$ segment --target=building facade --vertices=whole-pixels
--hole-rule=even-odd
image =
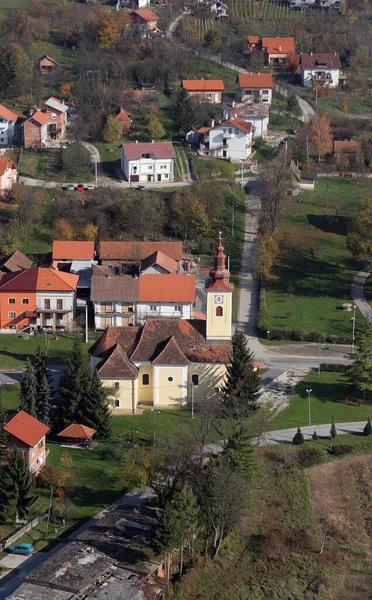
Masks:
[[[14,140],[15,134],[15,124],[17,120],[18,116],[12,111],[11,111],[4,106],[0,104],[0,146],[8,146],[12,145]]]
[[[222,94],[224,90],[224,80],[194,80],[183,80],[181,83],[181,87],[185,88],[191,96],[192,96],[200,102],[221,103],[222,99]]]
[[[9,448],[17,448],[23,453],[30,475],[34,478],[46,462],[47,452],[46,450],[45,437],[50,428],[24,411],[21,410],[10,418],[3,428],[8,433],[8,439],[5,445]]]
[[[339,84],[339,79],[341,64],[339,54],[325,53],[312,53],[310,54],[301,54],[300,57],[301,81],[304,87],[312,87],[316,84],[318,84],[329,87],[337,87]]]
[[[175,154],[173,146],[170,142],[152,142],[148,143],[123,143],[121,153],[121,169],[129,183],[147,183],[162,182],[169,183],[174,181],[174,166]]]
[[[258,74],[253,73],[243,74],[239,73],[236,81],[237,85],[236,97],[239,102],[246,102],[254,104],[259,104],[261,103],[271,105],[272,100],[273,80],[272,74],[268,73]]]
[[[11,160],[5,157],[0,158],[0,194],[10,190],[15,182],[16,184],[18,172],[15,163]]]
[[[253,138],[253,128],[250,123],[241,119],[232,118],[213,127],[201,134],[199,148],[201,153],[209,156],[225,158],[235,162],[246,159],[252,154]]]
[[[269,122],[269,106],[266,104],[253,104],[246,102],[242,103],[238,103],[234,101],[223,103],[223,119],[227,120],[233,117],[241,119],[251,124],[253,129],[253,138],[264,137],[266,136]]]

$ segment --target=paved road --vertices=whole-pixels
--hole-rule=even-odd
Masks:
[[[314,116],[315,115],[315,111],[311,105],[305,100],[299,96],[297,95],[298,102],[302,112],[303,116],[303,121],[306,122],[310,122]]]
[[[24,369],[14,369],[12,370],[1,370],[0,375],[0,385],[7,385],[16,383],[20,383],[23,377]],[[48,365],[48,369],[51,383],[52,390],[58,389],[59,380],[61,376],[66,368],[66,364],[60,364],[56,365]]]
[[[371,270],[364,269],[357,274],[353,281],[351,296],[362,315],[370,321],[372,321],[372,310],[369,304],[366,300],[364,294],[364,287],[368,278],[371,276]]]
[[[292,443],[293,437],[297,431],[297,427],[294,428],[272,431],[265,434],[259,444],[261,446],[271,445],[283,443]],[[305,440],[310,440],[313,433],[316,430],[318,437],[321,437],[330,439],[330,433],[331,423],[323,425],[314,425],[301,427],[301,432],[303,433]],[[342,423],[336,426],[337,434],[340,435],[354,433],[362,433],[366,424],[366,420],[362,422],[354,422]]]

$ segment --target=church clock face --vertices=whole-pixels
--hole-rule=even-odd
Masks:
[[[215,295],[214,300],[215,303],[218,304],[222,304],[223,302],[223,296],[221,295]]]

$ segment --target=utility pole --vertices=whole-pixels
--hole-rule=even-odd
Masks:
[[[234,230],[235,214],[235,204],[233,204],[232,207],[232,228],[231,232],[233,238],[234,236]]]
[[[85,343],[88,343],[88,305],[86,301],[85,310]]]
[[[97,159],[94,164],[95,164],[95,184],[97,187],[98,183],[98,166]]]
[[[244,187],[243,172],[244,159],[241,159],[241,185],[242,189]]]
[[[288,144],[287,140],[285,140],[285,166],[287,166],[287,158]]]
[[[51,487],[50,494],[49,505],[48,509],[47,522],[46,527],[45,538],[47,538],[49,526],[51,510],[53,494],[53,487]]]
[[[191,419],[195,418],[194,417],[194,383],[191,383]]]
[[[308,425],[311,425],[311,395],[312,389],[306,389],[306,391],[308,395]]]
[[[356,318],[355,313],[356,315],[356,306],[354,303],[353,308],[353,316],[351,320],[352,320],[352,344],[351,349],[352,353],[354,352],[355,338],[355,334]]]
[[[320,354],[321,344],[322,343],[318,342],[318,377],[320,374]]]
[[[160,414],[160,411],[156,411],[153,409],[150,410],[153,412],[153,445],[155,448],[156,444],[156,414]]]

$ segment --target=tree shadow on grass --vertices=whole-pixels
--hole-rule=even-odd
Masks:
[[[307,218],[310,225],[320,230],[325,233],[329,233],[343,236],[347,236],[351,222],[351,217],[343,216],[324,215],[310,214],[306,214]]]

